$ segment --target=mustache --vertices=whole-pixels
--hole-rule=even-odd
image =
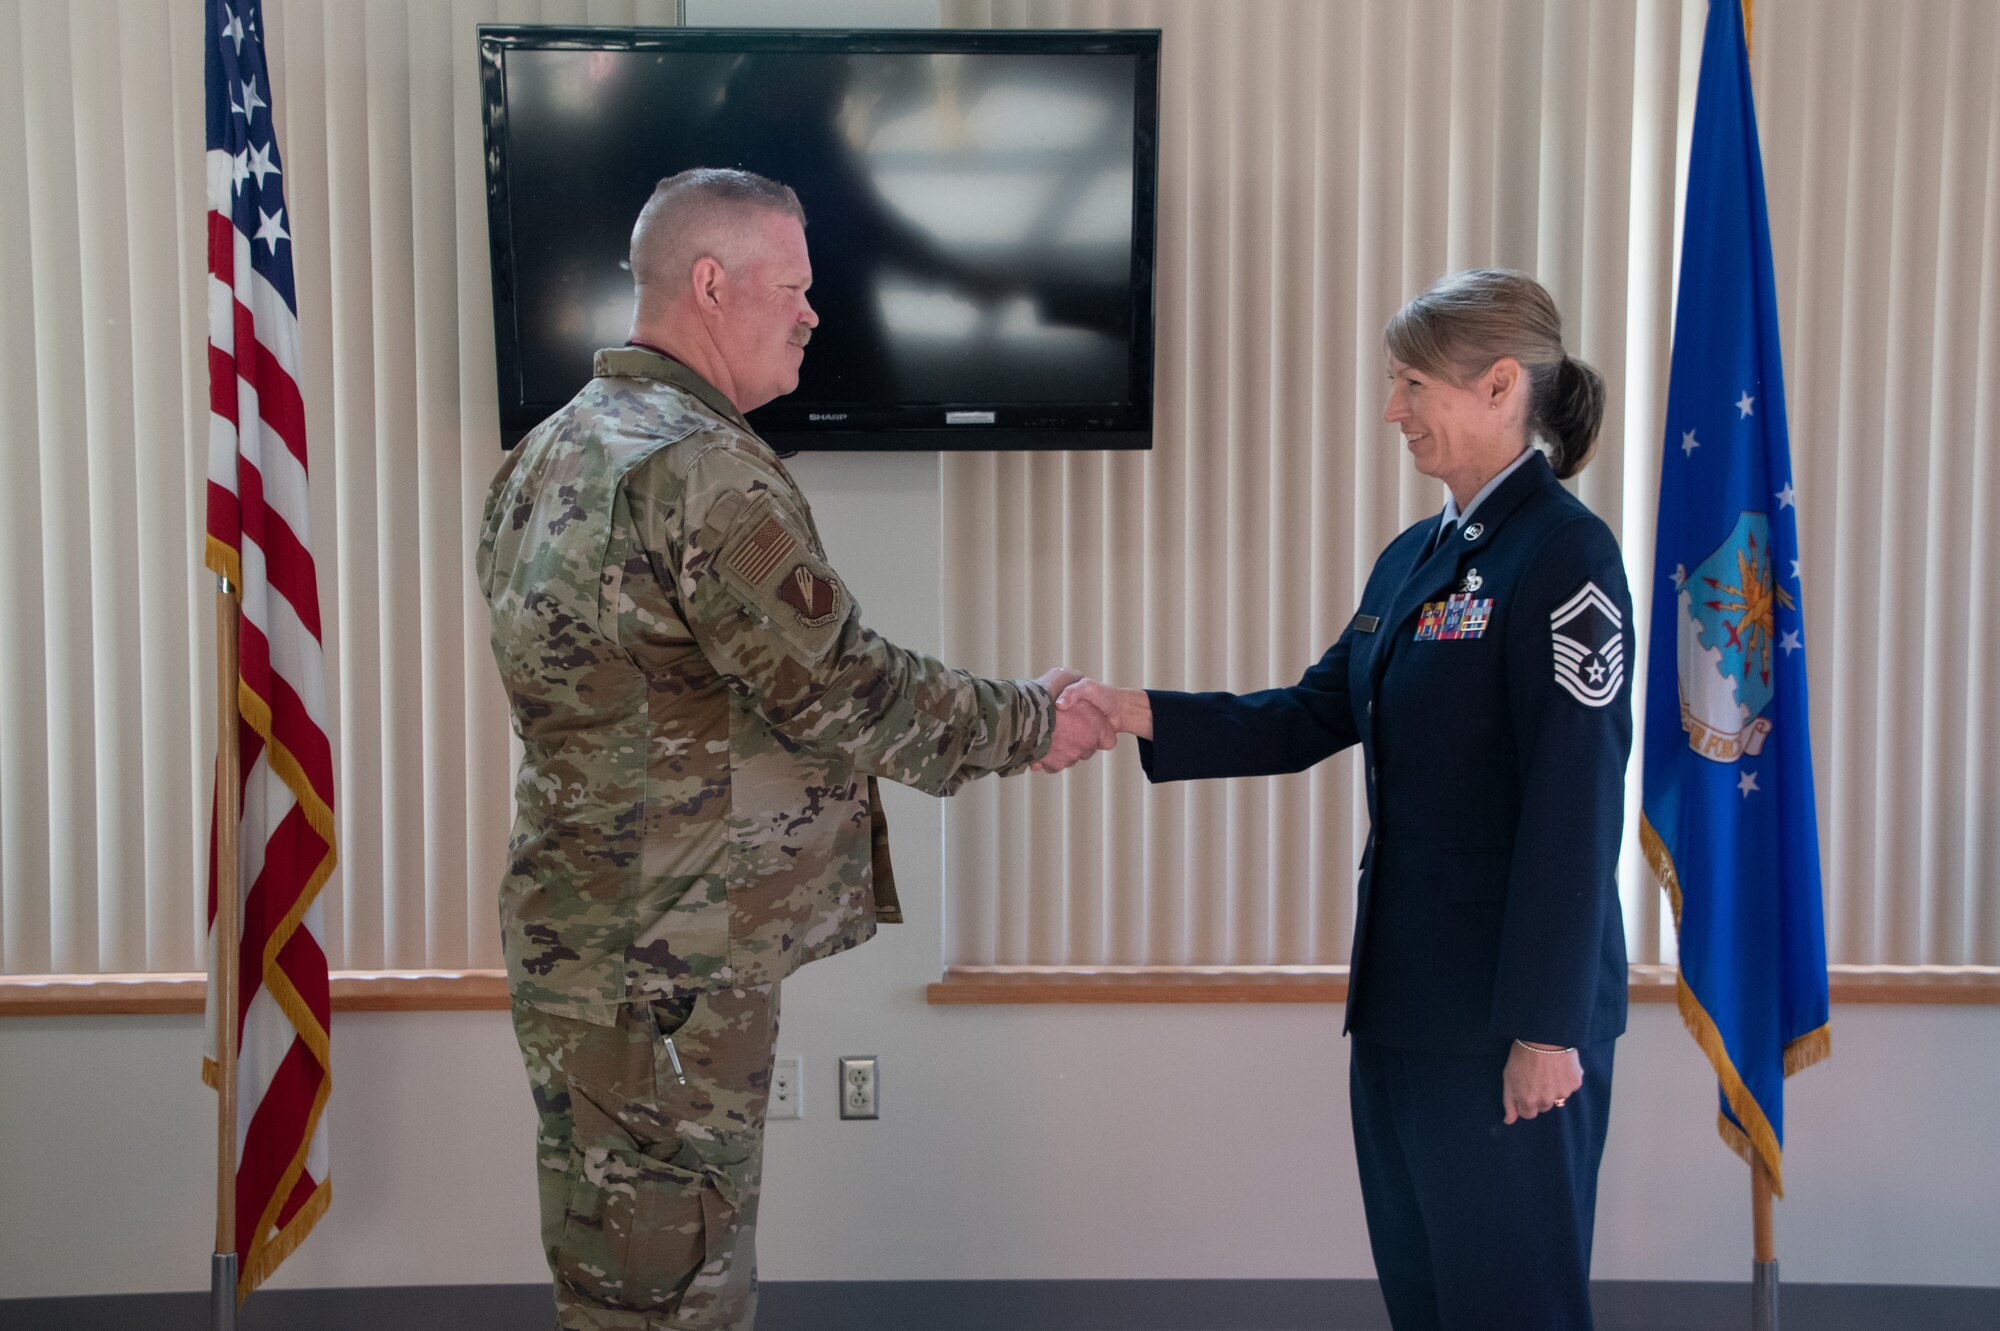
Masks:
[[[812,329],[801,326],[794,334],[791,340],[793,344],[802,348],[806,346],[812,337]]]

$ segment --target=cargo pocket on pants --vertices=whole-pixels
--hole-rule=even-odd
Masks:
[[[580,1299],[608,1308],[645,1312],[667,1308],[686,1291],[711,1256],[725,1253],[734,1212],[695,1158],[672,1139],[643,1147],[594,1098],[602,1093],[573,1079],[570,1084],[574,1133],[569,1196],[555,1260],[556,1276]]]

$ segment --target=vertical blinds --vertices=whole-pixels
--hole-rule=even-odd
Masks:
[[[945,462],[947,653],[1020,671],[1059,660],[1125,685],[1242,690],[1289,682],[1340,632],[1376,554],[1395,532],[1443,503],[1383,422],[1379,329],[1401,302],[1441,272],[1495,263],[1535,272],[1565,311],[1568,348],[1604,372],[1611,400],[1598,454],[1574,486],[1622,540],[1645,626],[1685,154],[1705,7],[1700,1],[1254,0],[1223,6],[1168,0],[995,0],[947,6],[955,22],[1007,26],[1143,26],[1163,29],[1158,418],[1151,455],[950,455]],[[1764,134],[1802,514],[1831,954],[1837,962],[2000,963],[1995,890],[1995,630],[1975,607],[2000,553],[1995,527],[2000,108],[1986,64],[2000,44],[2000,10],[1984,3],[1763,0],[1753,67]],[[947,813],[948,963],[962,965],[1324,965],[1345,963],[1366,813],[1352,758],[1291,777],[1148,788],[1128,753],[1054,779],[968,788]],[[1634,961],[1673,960],[1660,894],[1628,853],[1621,882]],[[1637,755],[1627,825],[1636,825]]]
[[[200,969],[213,740],[211,579],[197,568],[208,433],[200,0],[0,0],[0,242],[0,506],[0,879],[0,973],[104,973]],[[510,819],[509,726],[485,644],[485,611],[469,567],[484,491],[499,461],[476,30],[481,21],[672,25],[673,0],[268,0],[265,8],[299,296],[316,555],[321,573],[339,796],[341,865],[324,893],[330,963],[342,969],[497,967],[493,905]]]
[[[1569,343],[1610,381],[1612,416],[1579,493],[1618,530],[1645,596],[1685,143],[1700,34],[1701,0],[1295,0],[948,3],[956,24],[1164,28],[1158,432],[1150,455],[952,455],[944,463],[947,654],[983,669],[1032,672],[1058,659],[1123,683],[1247,689],[1292,679],[1338,631],[1380,546],[1441,499],[1380,420],[1379,327],[1401,300],[1443,270],[1498,261],[1540,274],[1567,315]],[[210,584],[197,563],[207,433],[199,0],[0,0],[0,251],[0,972],[198,970],[212,741]],[[1759,0],[1753,65],[1763,126],[1801,503],[1832,957],[1849,962],[2000,964],[1997,676],[2000,628],[1983,610],[2000,556],[2000,102],[1987,55],[2000,47],[2000,9],[1982,0]],[[478,21],[670,24],[672,0],[266,0],[297,272],[340,798],[342,865],[324,896],[332,964],[345,970],[498,965],[490,902],[506,840],[511,758],[468,552],[497,453],[475,28]],[[1344,961],[1364,816],[1351,759],[1291,778],[1148,790],[1125,754],[1062,776],[975,784],[948,806],[948,960],[961,963],[1314,964]],[[1625,882],[1634,957],[1671,959],[1657,897],[1631,860]]]

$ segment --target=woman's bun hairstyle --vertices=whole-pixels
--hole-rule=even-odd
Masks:
[[[1530,430],[1547,444],[1552,468],[1559,478],[1567,479],[1580,471],[1589,460],[1602,423],[1605,406],[1605,384],[1597,370],[1579,359],[1565,356],[1559,363],[1533,376]]]

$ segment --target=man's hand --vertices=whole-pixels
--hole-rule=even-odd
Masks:
[[[1580,1058],[1574,1049],[1545,1049],[1524,1044],[1517,1040],[1513,1045],[1503,1075],[1503,1097],[1504,1123],[1510,1125],[1521,1119],[1533,1119],[1543,1112],[1561,1109],[1567,1098],[1583,1084],[1583,1073]]]
[[[1034,681],[1049,692],[1052,698],[1058,698],[1074,683],[1085,678],[1084,673],[1061,665],[1047,670]]]
[[[1117,733],[1101,711],[1087,703],[1064,706],[1061,699],[1084,676],[1063,666],[1048,671],[1037,680],[1058,702],[1054,735],[1047,753],[1030,766],[1037,771],[1058,772],[1087,759],[1100,749],[1111,749],[1117,745]]]

